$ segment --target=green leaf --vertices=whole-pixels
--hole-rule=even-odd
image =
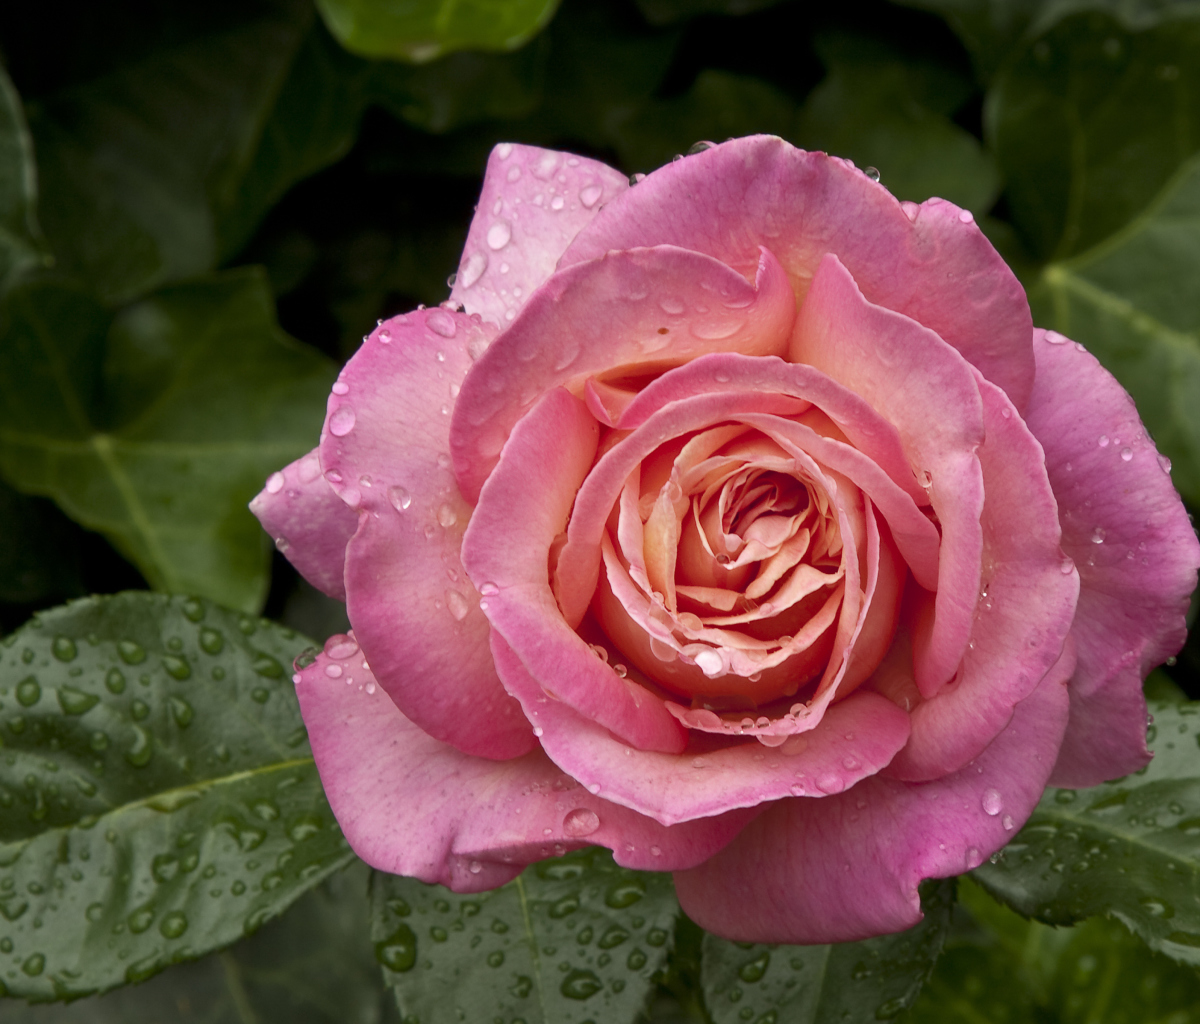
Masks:
[[[819,36],[815,45],[830,73],[809,96],[793,138],[805,148],[820,149],[853,159],[858,165],[877,167],[883,184],[900,199],[920,202],[934,195],[946,199],[981,215],[991,208],[999,192],[1000,180],[994,161],[974,137],[951,121],[950,116],[973,92],[972,84],[947,66],[905,57],[870,38],[835,34]]]
[[[1091,247],[1119,229],[1150,202],[1184,160],[1200,147],[1200,18],[1195,4],[1165,10],[1156,23],[1135,31],[1113,15],[1095,12],[1063,18],[1038,36],[1030,38],[994,82],[985,106],[986,131],[1007,182],[1006,196],[1014,223],[1032,250],[1043,259],[1061,259]]]
[[[366,867],[357,861],[302,896],[282,916],[226,950],[193,962],[173,966],[146,982],[67,1004],[25,1005],[14,1000],[0,1001],[0,1024],[130,1024],[134,1022],[180,1022],[184,1024],[374,1024],[400,1021],[391,994],[382,984],[370,940],[370,922]]]
[[[568,1024],[585,1020],[632,1021],[653,989],[653,976],[665,966],[678,907],[669,875],[629,871],[615,866],[607,849],[591,848],[539,863],[499,890],[465,896],[407,878],[376,874],[373,887],[375,949],[388,983],[394,986],[402,1013],[426,1024],[520,1018],[530,1024]]]
[[[1032,1020],[1065,1024],[1147,1024],[1154,1021],[1187,1024],[1200,1020],[1200,975],[1150,950],[1118,923],[1098,917],[1071,928],[1056,928],[1024,920],[991,899],[967,879],[959,885],[960,904],[955,910],[956,924],[936,968],[906,1020],[912,1024],[1020,1024]]]
[[[704,939],[702,975],[706,1004],[715,1024],[743,1024],[747,1021],[785,1021],[789,1024],[815,1024],[892,1019],[912,1004],[939,955],[949,925],[954,893],[954,881],[926,882],[922,888],[923,922],[906,932],[858,942],[815,946],[774,946],[731,942],[707,934]]]
[[[996,858],[974,871],[974,877],[993,895],[1021,913],[1050,924],[1070,924],[1098,914],[1111,914],[1151,947],[1187,964],[1200,965],[1200,903],[1195,899],[1200,882],[1200,702],[1153,704],[1155,722],[1148,734],[1156,756],[1149,766],[1136,774],[1085,791],[1048,789],[1026,826]]]
[[[987,82],[1016,47],[1039,11],[1047,6],[1047,0],[893,0],[898,4],[935,13],[944,18],[970,52],[980,80]]]
[[[1160,450],[1172,460],[1172,477],[1179,490],[1193,502],[1200,501],[1200,292],[1193,286],[1200,272],[1200,157],[1185,164],[1152,204],[1117,234],[1091,250],[1069,259],[1047,265],[1030,295],[1036,322],[1083,342],[1129,391]]]
[[[269,545],[246,505],[268,474],[313,446],[334,370],[328,359],[288,338],[275,323],[272,299],[259,269],[244,268],[164,290],[123,310],[115,319],[85,293],[53,282],[33,282],[10,291],[6,309],[9,325],[0,354],[0,471],[21,491],[53,497],[73,519],[106,535],[159,590],[200,593],[244,610],[257,610],[266,593]]]
[[[296,634],[203,601],[130,592],[119,596],[84,599],[44,614],[4,640],[0,653],[0,899],[0,979],[9,994],[42,1000],[78,996],[147,977],[170,963],[196,957],[255,929],[352,857],[325,801],[291,686],[288,665],[307,642]]]
[[[343,122],[344,101],[322,67],[307,30],[314,16],[303,0],[262,0],[232,23],[227,18],[208,30],[150,50],[139,59],[30,106],[29,115],[37,149],[42,185],[41,219],[61,268],[84,278],[108,303],[124,302],[163,284],[209,271],[247,236],[251,226],[287,183],[344,151],[356,123],[356,111]],[[314,83],[330,89],[315,96],[305,94]]]
[[[22,270],[45,262],[47,256],[36,214],[37,204],[37,173],[32,143],[19,96],[4,70],[0,66],[0,287]]]
[[[423,62],[458,49],[513,50],[520,46],[544,27],[554,15],[559,0],[317,0],[318,8],[330,30],[347,49],[368,57],[388,57]]]
[[[791,134],[796,114],[796,105],[788,96],[764,81],[707,68],[700,73],[690,90],[679,97],[648,102],[616,130],[615,143],[623,166],[651,170],[671,160],[673,155],[685,153],[692,144],[702,140],[723,140],[729,137],[761,133],[785,136]]]

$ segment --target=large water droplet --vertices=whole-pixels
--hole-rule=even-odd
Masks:
[[[82,715],[99,702],[99,697],[70,686],[62,686],[57,689],[58,700],[64,714],[75,715]]]
[[[211,655],[216,655],[222,651],[224,644],[224,637],[218,630],[205,627],[200,630],[199,639],[199,644],[202,650]]]
[[[145,660],[146,656],[146,652],[142,646],[131,640],[118,641],[117,647],[118,653],[121,659],[127,664],[132,665],[139,664]]]
[[[429,313],[426,322],[430,330],[442,337],[453,338],[457,332],[457,324],[455,318],[445,310],[437,309]]]
[[[881,178],[879,170],[872,166],[868,166],[863,169],[863,173],[873,182],[879,182]]]
[[[345,660],[355,655],[359,650],[359,646],[354,639],[344,634],[336,634],[328,638],[324,646],[324,653],[333,660]]]
[[[770,952],[764,949],[756,958],[744,964],[739,968],[738,975],[744,982],[753,983],[761,980],[767,972],[770,962]]]
[[[16,686],[16,696],[19,703],[24,707],[29,707],[37,703],[41,697],[41,688],[35,676],[28,676]]]
[[[1101,527],[1097,526],[1094,530],[1091,539],[1093,543],[1098,545],[1104,543],[1106,536],[1106,531]]]
[[[56,659],[65,662],[69,662],[75,659],[77,655],[77,648],[75,642],[70,638],[63,636],[57,636],[52,643],[52,653]]]
[[[457,512],[448,504],[442,504],[437,511],[437,519],[440,525],[444,528],[449,528],[455,525],[458,520]]]
[[[695,663],[708,678],[715,678],[725,673],[725,661],[720,652],[714,649],[709,648],[698,652],[692,656]]]
[[[838,775],[831,773],[820,775],[815,781],[816,787],[822,792],[826,794],[835,794],[841,792],[845,786],[844,780]]]
[[[495,251],[502,249],[508,244],[511,239],[511,226],[505,221],[498,221],[490,227],[487,233],[486,240],[489,247]]]
[[[585,1000],[603,989],[603,984],[593,972],[583,969],[575,969],[570,972],[563,981],[560,987],[560,991],[565,997],[577,1000]]]
[[[1044,335],[1044,339],[1048,344],[1059,345],[1066,343],[1069,339],[1065,335],[1053,330],[1047,330]]]
[[[164,916],[159,928],[160,932],[165,938],[172,939],[178,938],[184,934],[188,927],[188,922],[185,914],[178,911],[173,911]]]
[[[45,956],[39,952],[31,955],[22,963],[21,968],[24,973],[32,978],[41,975],[45,966]]]
[[[329,429],[332,434],[339,437],[349,434],[355,425],[356,417],[354,410],[349,405],[342,405],[332,414],[329,420]]]
[[[417,950],[417,938],[406,924],[400,923],[392,934],[375,945],[375,954],[378,962],[392,971],[402,973],[410,970],[415,965]]]
[[[683,313],[686,307],[682,301],[676,297],[672,296],[667,296],[659,299],[659,307],[666,313],[670,315],[679,315]]]
[[[617,882],[609,886],[605,894],[604,900],[606,905],[614,909],[623,909],[632,905],[640,900],[645,894],[645,885],[640,879],[632,878],[631,879]]]
[[[1132,460],[1133,456],[1133,450],[1129,447],[1123,447],[1120,452],[1120,456],[1123,461],[1128,462]]]
[[[179,728],[186,728],[194,718],[194,710],[188,701],[180,697],[172,695],[168,699],[168,704],[174,721]]]
[[[164,670],[173,678],[177,680],[182,681],[189,679],[192,673],[190,665],[186,659],[173,655],[165,655],[162,662]]]
[[[984,812],[988,815],[993,817],[1000,813],[1003,807],[1003,802],[1002,797],[998,790],[989,787],[984,793],[981,801]]]
[[[132,729],[134,736],[133,742],[126,751],[125,758],[133,767],[143,767],[150,762],[153,752],[153,741],[150,733],[140,726],[134,725]]]
[[[596,812],[588,808],[577,808],[567,813],[563,821],[563,833],[571,837],[584,837],[592,834],[600,827],[600,819]]]
[[[462,594],[454,590],[447,590],[445,593],[446,604],[449,611],[456,621],[462,621],[468,613],[469,607],[467,600]]]
[[[596,183],[585,188],[580,191],[580,201],[585,208],[590,209],[595,206],[602,194],[602,187]]]

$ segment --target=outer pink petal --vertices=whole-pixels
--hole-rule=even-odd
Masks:
[[[532,399],[561,384],[582,397],[588,376],[621,367],[661,370],[715,350],[737,351],[755,355],[783,354],[796,311],[785,274],[771,255],[763,251],[755,286],[713,258],[671,247],[615,253],[555,275],[535,295],[512,326],[502,334],[468,374],[454,412],[450,445],[463,494],[472,500],[488,476],[514,423]]]
[[[611,847],[617,862],[631,868],[669,870],[700,864],[727,843],[750,817],[745,811],[668,827],[590,793],[556,767],[539,749],[504,763],[473,757],[433,739],[404,717],[383,692],[377,692],[371,673],[354,668],[352,685],[325,675],[331,659],[324,655],[300,674],[297,692],[325,793],[354,852],[376,868],[449,886],[459,892],[479,891],[501,885],[516,875],[525,864],[591,843]]]
[[[591,791],[669,825],[719,815],[737,808],[755,808],[784,796],[806,793],[816,796],[839,793],[880,770],[903,744],[908,734],[908,717],[889,701],[873,693],[857,693],[829,707],[819,727],[771,749],[752,739],[733,744],[714,743],[709,737],[699,737],[693,749],[681,755],[634,749],[563,703],[548,698],[499,635],[493,635],[493,650],[507,684],[540,730],[543,749],[552,760]]]
[[[448,458],[448,402],[471,362],[467,348],[494,333],[465,315],[434,308],[395,318],[377,328],[343,370],[331,399],[320,452],[327,477],[347,505],[359,510],[362,522],[347,549],[346,580],[348,613],[358,641],[381,684],[405,715],[434,737],[475,755],[499,758],[519,756],[534,745],[529,724],[497,679],[487,643],[489,624],[478,608],[479,596],[463,570],[458,553],[471,509],[458,493]]]
[[[1164,464],[1141,423],[1132,399],[1093,357],[1058,334],[1034,331],[1038,373],[1026,421],[1045,449],[1047,471],[1059,503],[1063,549],[1074,561],[1081,579],[1078,607],[1072,632],[1078,643],[1079,664],[1071,685],[1071,720],[1053,780],[1056,785],[1089,786],[1136,770],[1148,762],[1142,681],[1150,669],[1180,649],[1186,637],[1185,613],[1200,561],[1200,547]]]
[[[597,657],[561,616],[550,586],[548,566],[551,546],[564,529],[578,487],[592,464],[600,429],[583,403],[559,387],[546,394],[515,427],[500,461],[484,487],[463,544],[463,562],[484,596],[483,607],[494,628],[505,638],[542,688],[639,748],[679,752],[684,746],[685,734],[658,697],[630,680],[621,678]]]
[[[779,138],[760,136],[737,139],[659,169],[613,202],[575,239],[560,261],[563,268],[616,249],[669,243],[709,254],[750,276],[760,245],[769,247],[788,271],[798,299],[802,300],[824,254],[837,253],[870,301],[902,313],[935,331],[1009,394],[1019,410],[1025,407],[1035,371],[1030,346],[1031,317],[1023,288],[966,212],[943,200],[901,204],[883,188],[841,159],[797,150]]]
[[[974,611],[970,645],[962,661],[955,683],[913,709],[913,738],[886,771],[890,775],[910,781],[925,781],[954,771],[978,755],[1006,725],[1016,707],[1058,661],[1074,617],[1080,582],[1070,563],[1063,563],[1055,498],[1046,475],[1041,447],[1021,420],[1002,391],[980,379],[987,441],[978,449],[986,498],[983,513],[983,582]]]
[[[839,796],[816,800],[801,798],[780,801],[751,823],[726,849],[700,867],[675,874],[676,888],[684,911],[702,927],[731,939],[763,942],[814,943],[850,941],[909,928],[921,918],[917,887],[922,878],[952,876],[975,867],[1007,842],[1040,799],[1065,727],[1069,707],[1065,683],[1075,659],[1069,650],[1058,665],[1018,707],[1008,727],[977,760],[956,773],[926,784],[908,784],[880,776],[866,779]]]
[[[810,364],[859,394],[897,428],[911,464],[927,476],[931,500],[943,530],[935,614],[931,627],[914,632],[914,657],[917,684],[924,696],[931,696],[952,678],[968,642],[980,579],[981,515],[984,500],[983,483],[976,451],[984,438],[981,402],[971,366],[931,330],[898,313],[868,302],[836,255],[824,256],[796,322],[791,351],[793,361]]]
[[[549,277],[566,246],[606,203],[629,187],[624,175],[601,162],[536,147],[504,143],[495,147],[490,155],[479,200],[450,297],[469,313],[477,313],[491,323],[505,327],[533,292]]]
[[[345,601],[344,567],[346,546],[358,526],[358,514],[341,501],[323,477],[317,449],[272,475],[264,488],[250,503],[250,508],[281,551],[306,580],[329,596]]]

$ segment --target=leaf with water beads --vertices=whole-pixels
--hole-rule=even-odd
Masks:
[[[922,887],[923,922],[905,932],[859,942],[811,946],[768,945],[731,942],[709,934],[704,937],[701,973],[706,1005],[715,1024],[746,1024],[747,1020],[764,1024],[830,1024],[834,1022],[893,1019],[911,1005],[935,964],[949,926],[954,890],[954,881],[927,881]]]
[[[1152,948],[1186,964],[1200,965],[1200,799],[1200,702],[1152,704],[1154,719],[1147,736],[1156,758],[1136,774],[1086,790],[1048,790],[1024,828],[1000,854],[974,871],[974,877],[994,896],[1022,914],[1050,924],[1068,925],[1101,913],[1118,919]]]
[[[654,987],[653,977],[666,963],[678,908],[669,875],[629,871],[614,864],[607,849],[592,848],[538,863],[499,890],[466,896],[410,879],[376,873],[373,884],[373,929],[378,957],[403,1013],[428,1024],[501,1019],[507,1024],[516,1018],[531,1024],[634,1021]]]
[[[164,966],[227,944],[273,916],[352,857],[323,796],[291,685],[279,669],[308,643],[292,632],[200,600],[130,593],[82,600],[41,615],[0,643],[0,992],[40,1000],[74,997],[150,976]],[[201,639],[215,633],[223,639],[219,646]]]

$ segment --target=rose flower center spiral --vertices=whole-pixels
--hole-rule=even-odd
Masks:
[[[603,544],[603,570],[591,611],[616,648],[646,678],[672,694],[689,698],[693,705],[719,711],[756,708],[794,695],[826,673],[851,588],[856,619],[868,573],[864,502],[859,491],[843,477],[786,448],[775,439],[745,423],[722,423],[664,443],[630,475],[609,517]],[[894,615],[888,614],[886,629],[894,628]]]

